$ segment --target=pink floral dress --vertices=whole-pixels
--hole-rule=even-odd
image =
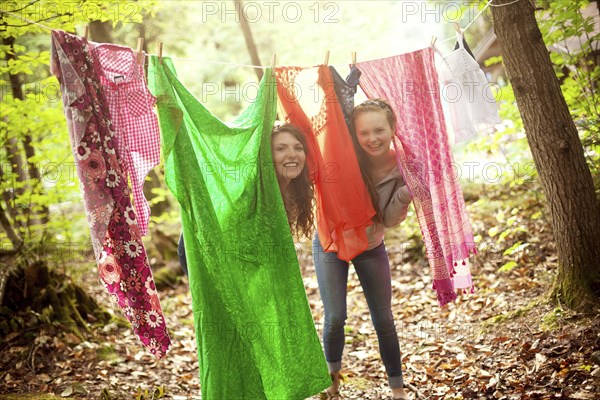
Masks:
[[[150,267],[130,197],[131,193],[127,183],[124,161],[115,147],[115,133],[98,73],[98,64],[91,54],[85,38],[54,29],[52,33],[52,52],[51,69],[60,82],[64,108],[77,170],[91,234],[91,238],[99,270],[100,279],[132,325],[133,331],[150,351],[158,357],[164,356],[171,343]]]

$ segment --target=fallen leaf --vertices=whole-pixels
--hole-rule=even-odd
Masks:
[[[547,362],[548,358],[542,354],[540,353],[536,353],[535,355],[534,372],[537,372],[540,368],[543,365]]]
[[[73,393],[73,388],[72,386],[68,386],[61,394],[62,397],[70,397]]]

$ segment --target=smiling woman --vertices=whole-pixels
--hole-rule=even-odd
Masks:
[[[296,236],[302,236],[310,237],[314,229],[314,220],[313,207],[314,189],[306,167],[306,162],[308,153],[306,141],[301,131],[295,125],[284,123],[273,128],[271,140],[271,145],[273,162],[291,231]],[[181,266],[185,274],[188,275],[187,264],[183,234],[181,234],[178,245],[178,254]]]
[[[278,127],[274,129],[272,138],[273,160],[277,175],[280,180],[283,180],[285,185],[288,185],[291,181],[300,175],[305,165],[306,155],[303,143],[300,141],[302,137],[293,126],[285,127]]]
[[[298,236],[310,237],[314,228],[313,203],[314,190],[306,167],[307,152],[308,148],[304,136],[298,128],[291,124],[285,123],[274,128],[272,134],[272,151],[273,161],[288,219],[292,233]]]

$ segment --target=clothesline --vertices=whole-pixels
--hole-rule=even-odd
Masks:
[[[266,69],[271,67],[269,66],[263,66],[248,64],[235,63],[201,59],[195,59],[176,57],[169,57],[173,60],[195,62],[242,67],[258,69]],[[493,4],[493,0],[489,0],[476,16],[470,21],[462,31],[463,32],[467,31],[472,25],[485,11],[489,6],[498,7],[512,5],[522,0],[515,0],[509,3],[501,4]],[[24,21],[41,27],[48,30],[53,30],[54,28],[49,27],[38,22],[33,21],[8,11],[0,10],[0,13],[7,14],[18,18]],[[457,39],[453,36],[441,40],[440,43],[443,43]],[[347,66],[347,62],[343,64],[330,64],[335,67],[340,67]],[[147,53],[146,56],[158,56],[157,54]]]

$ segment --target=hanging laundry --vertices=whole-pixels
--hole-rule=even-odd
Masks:
[[[433,56],[431,48],[378,60],[357,63],[357,67],[362,71],[360,86],[369,98],[383,98],[388,100],[396,113],[398,120],[394,143],[399,167],[411,192],[423,238],[438,300],[442,306],[456,298],[455,288],[472,288],[471,276],[467,265],[462,263],[476,249],[461,189],[457,178],[452,174],[454,165],[448,141],[440,100],[440,94]]]
[[[202,399],[299,399],[309,397],[331,385],[324,357],[311,315],[282,198],[272,162],[270,138],[276,112],[276,93],[273,72],[267,69],[259,86],[257,97],[242,114],[229,123],[222,122],[213,115],[179,82],[171,59],[151,56],[149,70],[149,88],[157,98],[166,181],[180,205],[196,332],[202,394]]]
[[[93,57],[97,62],[99,78],[103,87],[109,111],[111,115],[116,136],[116,149],[120,156],[125,162],[126,171],[130,177],[138,225],[142,236],[147,235],[150,212],[150,208],[143,192],[143,186],[147,173],[160,162],[160,137],[157,118],[153,109],[155,99],[147,88],[144,76],[143,63],[144,57],[140,57],[138,63],[138,53],[127,47],[111,44],[101,44],[90,42]]]
[[[352,129],[351,116],[354,106],[354,97],[357,92],[357,88],[360,80],[360,71],[353,65],[346,79],[342,78],[336,69],[332,66],[329,67],[334,83],[334,87],[337,98],[342,110],[346,122],[349,129]]]
[[[318,235],[324,250],[328,252],[336,252],[339,258],[348,261],[366,250],[368,246],[366,227],[372,224],[371,219],[375,213],[367,190],[362,177],[352,142],[341,107],[337,101],[332,74],[327,66],[323,65],[314,68],[284,67],[276,68],[278,97],[282,107],[281,111],[286,120],[307,133],[308,153],[312,156],[307,162],[311,178],[315,184],[317,201],[317,223]]]
[[[474,59],[476,60],[476,58],[473,53],[465,39],[463,34],[462,45],[470,56]],[[458,40],[455,44],[453,51],[454,50],[456,50],[460,48],[460,44]]]
[[[465,47],[463,35],[457,33],[458,48],[441,58],[438,66],[440,83],[443,83],[442,98],[447,104],[447,116],[451,123],[454,135],[454,142],[468,141],[476,137],[478,132],[482,134],[494,133],[495,125],[502,122],[498,115],[498,108],[491,87],[478,63]]]
[[[91,53],[86,39],[54,29],[51,34],[52,42],[52,54],[51,65],[52,73],[57,76],[61,87],[63,104],[76,166],[91,234],[92,243],[98,265],[100,279],[132,325],[133,331],[150,351],[158,357],[163,357],[171,344],[152,274],[131,203],[124,163],[116,149],[115,133],[107,103],[98,73],[98,64]]]

